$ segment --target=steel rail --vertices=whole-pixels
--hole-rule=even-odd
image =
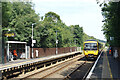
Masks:
[[[45,59],[42,61],[40,61],[36,60],[39,62],[32,61],[34,60],[30,61],[33,63],[28,64],[30,63],[21,66],[15,67],[5,70],[1,71],[2,73],[2,79],[7,79],[14,78],[18,75],[21,76],[19,75],[23,75],[23,76],[27,74],[29,74],[29,72],[33,72],[33,70],[36,71],[40,71],[38,70],[42,68],[40,67],[44,65],[44,67],[50,66],[52,63],[52,65],[57,63],[58,62],[63,61],[67,59],[72,58],[76,56],[82,54],[79,52],[77,52],[73,54],[61,55],[63,56],[53,57],[55,56],[49,57],[52,59],[47,60],[49,59],[45,60]],[[16,65],[19,63],[15,64]]]
[[[39,74],[43,72],[52,68],[54,68],[60,66],[57,70],[53,71],[52,72],[41,77],[40,79],[43,79],[50,75],[51,75],[56,72],[68,66],[72,63],[77,61],[78,59],[79,57],[79,59],[85,57],[80,55],[79,56],[75,56],[75,57],[70,59],[63,62],[61,62],[58,64],[43,70],[43,71],[38,72],[35,74],[33,74],[27,77],[23,78],[23,79],[32,78],[32,76],[36,76],[34,75]],[[61,65],[65,65],[63,66],[61,68]],[[72,61],[71,62],[71,60],[72,60]]]
[[[84,61],[81,65],[76,68],[70,73],[66,76],[65,77],[63,80],[65,80],[72,77],[69,76],[72,75],[75,71],[79,70],[77,69],[79,68],[86,64],[87,61]]]

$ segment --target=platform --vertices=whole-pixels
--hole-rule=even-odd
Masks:
[[[40,61],[38,62],[42,61],[41,62],[46,60],[50,60],[50,59],[63,57],[69,55],[76,54],[74,53],[79,53],[81,51],[77,51],[75,52],[67,53],[55,55],[44,57],[31,59],[27,59],[17,60],[11,61],[7,63],[3,64],[0,64],[0,70],[8,69],[11,68],[20,66],[33,63]]]
[[[96,63],[95,67],[91,73],[91,76],[89,73],[89,77],[91,77],[88,79],[113,79],[111,80],[115,79],[119,79],[118,78],[120,79],[120,61],[119,61],[115,59],[114,59],[112,55],[107,52],[109,51],[103,51],[101,54],[101,55],[97,63]]]

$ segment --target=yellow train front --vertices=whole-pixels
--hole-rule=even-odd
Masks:
[[[86,40],[83,45],[83,49],[84,47],[83,51],[86,58],[97,58],[97,57],[99,54],[99,49],[100,49],[98,41],[94,40]]]

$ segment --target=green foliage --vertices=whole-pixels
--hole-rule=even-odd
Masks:
[[[109,47],[110,46],[107,42],[105,45],[105,46]]]
[[[12,4],[9,2],[3,2],[2,5],[2,27],[7,27],[9,24],[10,19],[11,21],[12,11]]]
[[[73,33],[73,43],[75,40],[75,44],[78,46],[82,46],[83,40],[83,28],[78,25],[73,25],[71,26],[71,30]]]
[[[119,28],[120,24],[119,21],[120,23],[120,17],[119,19],[120,15],[120,2],[110,2],[107,4],[105,3],[99,4],[103,6],[101,6],[102,8],[102,14],[104,18],[103,23],[104,21],[103,29],[105,36],[107,40],[107,44],[108,43],[112,46],[120,47],[120,41],[119,43],[120,37],[120,26]],[[112,40],[110,40],[110,37],[114,37],[114,39]]]
[[[6,3],[3,3],[2,7],[3,11],[2,12],[3,16],[2,21],[3,19],[2,25],[3,23],[2,28],[3,32],[5,30],[11,29],[16,35],[15,37],[5,37],[5,40],[11,40],[15,41],[15,40],[19,41],[23,41],[27,42],[30,47],[31,45],[32,27],[32,23],[37,23],[33,26],[34,28],[34,35],[33,39],[36,40],[34,47],[51,48],[56,47],[56,40],[58,40],[57,48],[58,47],[67,47],[82,46],[84,39],[85,38],[83,38],[85,34],[83,32],[83,28],[78,25],[74,25],[68,26],[64,23],[63,24],[62,20],[61,20],[59,15],[53,12],[49,12],[44,15],[46,16],[43,16],[39,17],[39,15],[35,13],[35,12],[32,8],[33,4],[28,2],[27,3],[23,2],[18,2],[20,3],[14,2],[10,2]],[[87,34],[86,37],[88,37]]]
[[[2,28],[4,30],[10,29],[15,31],[13,32],[17,35],[13,38],[8,38],[8,40],[12,40],[25,41],[29,43],[30,37],[31,37],[31,33],[32,23],[36,23],[34,22],[38,23],[39,21],[39,17],[31,7],[32,7],[32,4],[30,3],[18,2],[20,3],[16,2],[11,2],[13,3],[9,2],[6,2],[2,3],[2,15],[3,13],[2,21],[2,25],[3,23]]]
[[[80,28],[78,24],[76,27],[76,25],[72,27],[70,25],[70,27],[66,25],[62,22],[61,21],[63,20],[61,20],[59,15],[53,12],[49,12],[45,14],[45,18],[41,21],[40,20],[42,29],[41,33],[41,37],[40,35],[41,39],[40,41],[41,47],[56,47],[56,40],[57,38],[58,42],[57,46],[60,47],[69,47],[76,46],[80,46],[81,42],[80,41],[82,40],[82,36],[83,30],[81,27]],[[75,43],[77,44],[75,44],[74,40],[75,42],[75,38],[73,37],[76,37],[76,41],[79,41]]]
[[[60,21],[61,22],[60,16],[57,14],[53,12],[49,12],[45,14],[45,20],[49,21],[50,22],[56,22]]]
[[[92,36],[90,36],[85,33],[83,33],[83,41],[90,40],[88,39],[99,40],[97,39]]]

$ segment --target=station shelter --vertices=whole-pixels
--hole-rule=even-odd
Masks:
[[[26,42],[14,41],[6,41],[6,55],[7,53],[6,59],[7,57],[7,62],[11,61],[14,57],[13,55],[14,55],[16,56],[15,60],[25,58],[23,59],[27,59],[28,54],[27,53],[27,43]],[[14,53],[15,54],[13,54],[13,53]],[[12,57],[11,58],[11,56],[12,56]]]

